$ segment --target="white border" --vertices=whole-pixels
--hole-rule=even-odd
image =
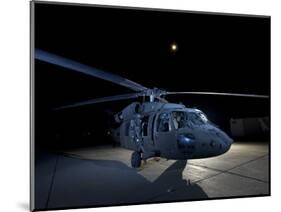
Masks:
[[[0,198],[1,202],[0,207],[1,211],[26,211],[28,206],[29,198],[29,2],[25,0],[8,0],[0,2],[0,106],[0,171]],[[151,210],[164,211],[217,211],[229,212],[236,211],[249,211],[254,210],[258,212],[273,211],[280,209],[281,186],[280,159],[281,152],[280,123],[281,118],[280,114],[281,108],[280,102],[281,90],[280,86],[281,74],[281,9],[279,1],[267,0],[155,0],[140,0],[136,1],[128,0],[66,0],[70,2],[89,3],[96,4],[126,6],[172,9],[215,12],[222,12],[246,14],[271,15],[272,68],[271,72],[272,80],[272,151],[272,197],[220,200],[178,203],[99,208],[97,209],[80,209],[75,211],[109,211],[122,212]]]

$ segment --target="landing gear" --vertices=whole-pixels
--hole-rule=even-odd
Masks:
[[[134,168],[139,168],[141,165],[141,160],[142,160],[141,156],[141,152],[137,151],[134,151],[131,156],[131,166]]]

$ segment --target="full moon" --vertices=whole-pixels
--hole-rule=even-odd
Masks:
[[[174,42],[171,46],[171,49],[174,53],[176,51],[178,47],[177,46]]]

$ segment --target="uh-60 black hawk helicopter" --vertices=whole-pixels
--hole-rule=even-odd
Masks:
[[[172,92],[161,90],[156,88],[150,89],[128,79],[99,70],[42,50],[36,49],[34,55],[36,59],[88,75],[102,79],[128,88],[134,91],[133,93],[111,96],[80,102],[65,106],[60,107],[55,109],[64,109],[105,102],[116,101],[127,99],[136,99],[143,96],[143,102],[134,102],[127,106],[120,112],[114,116],[116,122],[119,123],[119,127],[110,131],[114,139],[123,147],[134,151],[131,157],[131,165],[136,168],[141,166],[141,161],[153,157],[162,157],[168,159],[182,160],[204,158],[220,155],[228,151],[233,141],[227,134],[209,121],[204,113],[198,109],[188,108],[181,104],[170,103],[162,97],[169,95],[183,94],[196,95],[219,95],[236,96],[258,98],[268,98],[268,96],[251,94],[220,93],[210,92]]]

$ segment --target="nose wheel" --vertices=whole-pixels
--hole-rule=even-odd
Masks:
[[[141,160],[142,160],[141,156],[141,152],[137,151],[134,151],[131,156],[131,166],[134,168],[139,168],[141,165]]]

